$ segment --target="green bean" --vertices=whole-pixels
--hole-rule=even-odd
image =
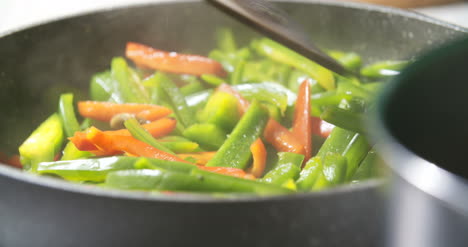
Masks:
[[[225,81],[225,80],[221,78],[211,74],[203,74],[202,76],[201,74],[201,79],[207,83],[213,86],[218,86],[226,82]]]
[[[355,113],[351,111],[342,109],[338,107],[332,106],[327,106],[323,112],[320,116],[320,118],[327,122],[345,129],[361,133],[367,133],[368,131],[364,125],[365,121],[364,118],[365,118],[364,114],[360,113]]]
[[[111,60],[111,74],[112,78],[116,81],[115,88],[120,94],[125,103],[148,103],[150,100],[148,95],[135,72],[130,68],[128,66],[124,58],[118,57]]]
[[[209,150],[216,150],[222,146],[226,139],[227,133],[223,129],[218,126],[214,124],[206,123],[201,124],[195,124],[185,129],[183,133],[183,136],[200,144],[204,149]]]
[[[263,132],[269,117],[267,110],[262,107],[257,101],[253,101],[228,138],[219,149],[214,156],[205,166],[214,166],[231,167],[243,169],[247,167],[249,161],[251,156],[250,150],[250,146]]]
[[[335,127],[330,134],[316,155],[323,158],[328,152],[340,154],[347,159],[347,172],[346,179],[350,180],[356,171],[360,163],[364,158],[370,148],[366,138],[361,134],[348,130],[343,129],[339,127]]]
[[[323,158],[322,172],[317,178],[313,186],[312,185],[312,190],[319,190],[331,187],[333,187],[342,183],[346,180],[347,166],[347,159],[340,154],[328,152]]]
[[[135,118],[130,118],[124,122],[125,127],[128,129],[132,136],[139,140],[148,144],[162,151],[172,154],[174,154],[174,152],[158,142],[152,135],[143,128]]]
[[[69,137],[73,136],[75,132],[80,131],[80,126],[76,117],[73,104],[73,94],[69,93],[66,93],[61,95],[59,101],[59,108],[58,112],[63,124],[64,130],[67,137]]]
[[[268,57],[273,60],[296,68],[306,73],[311,77],[317,81],[322,87],[328,90],[331,90],[335,88],[335,83],[333,75],[330,71],[326,69],[312,61],[293,51],[269,39],[263,38],[253,43],[253,48],[260,54]]]
[[[333,50],[334,51],[329,51],[329,55],[335,59],[346,68],[352,70],[358,70],[362,65],[362,60],[360,56],[357,53],[351,52],[346,53],[344,52]]]
[[[305,166],[300,173],[299,177],[296,182],[297,190],[302,191],[310,191],[321,174],[322,172],[322,158],[319,156],[315,156],[310,159],[307,162]]]
[[[37,171],[40,174],[54,174],[71,181],[77,181],[81,182],[86,181],[103,182],[109,172],[124,169],[132,169],[135,163],[139,158],[134,157],[116,156],[111,157],[90,159],[67,160],[65,161],[45,162],[41,162],[38,164]]]
[[[388,60],[390,61],[382,61],[374,63],[364,67],[360,70],[362,75],[372,79],[388,78],[399,74],[400,71],[409,64],[409,61],[394,61]]]
[[[220,91],[218,91],[212,94],[199,116],[199,121],[201,122],[214,124],[223,129],[227,132],[231,131],[240,119],[240,115],[238,107],[238,101],[236,97],[228,93]]]
[[[86,151],[82,151],[76,148],[76,147],[72,142],[68,142],[62,152],[62,156],[60,160],[72,160],[88,158],[94,156],[92,153]]]
[[[302,161],[304,160],[304,156],[300,154],[291,153],[285,152],[279,152],[278,155],[278,161],[275,167],[267,173],[264,176],[261,180],[266,183],[275,184],[280,186],[284,184],[291,179],[294,181],[298,178],[301,170]]]
[[[217,45],[220,50],[224,52],[235,52],[237,49],[237,45],[233,34],[231,29],[226,28],[222,28],[217,30],[216,35]]]

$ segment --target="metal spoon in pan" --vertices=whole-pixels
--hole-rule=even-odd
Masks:
[[[330,70],[341,75],[356,75],[355,72],[349,71],[336,61],[314,45],[307,35],[305,31],[286,14],[283,10],[264,0],[207,0],[210,4],[227,13],[250,26],[252,26],[265,35],[297,52],[302,55]]]

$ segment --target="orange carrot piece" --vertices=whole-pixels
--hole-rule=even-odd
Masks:
[[[176,156],[157,149],[150,145],[144,142],[138,140],[131,136],[110,135],[93,127],[88,131],[87,137],[93,144],[97,146],[100,151],[112,153],[118,151],[124,152],[134,156],[161,159],[161,160],[176,161],[190,163]]]
[[[129,103],[119,104],[110,102],[88,101],[79,101],[78,104],[78,110],[80,114],[84,117],[106,122],[109,122],[115,115],[123,113],[138,114],[142,114],[142,116],[151,116],[151,119],[146,119],[151,121],[162,118],[170,114],[171,110],[165,107],[149,104],[143,104]]]
[[[141,126],[148,131],[153,137],[157,138],[162,137],[169,134],[175,129],[176,125],[176,120],[172,118],[165,118],[157,120]],[[79,150],[84,151],[97,151],[98,149],[94,144],[87,136],[87,132],[76,132],[72,137],[68,138]],[[131,136],[131,133],[126,129],[119,129],[121,130],[107,131],[102,131],[106,134],[110,135],[127,136]],[[94,154],[98,155],[97,153]]]
[[[228,93],[232,95],[237,98],[238,102],[238,108],[241,115],[247,110],[250,104],[250,102],[243,97],[242,97],[240,93],[238,92],[233,88],[229,85],[224,83],[217,88],[217,90]]]
[[[82,151],[94,151],[99,149],[87,138],[87,134],[84,132],[75,132],[74,136],[68,138],[75,146],[78,149]]]
[[[270,118],[266,126],[263,134],[266,141],[275,147],[276,150],[280,152],[291,152],[300,154],[304,154],[304,147],[302,144],[290,131],[275,120]]]
[[[305,156],[304,162],[308,161],[312,154],[312,128],[310,114],[311,110],[310,103],[310,85],[308,80],[304,80],[300,86],[298,92],[294,115],[292,131],[293,135],[300,140],[304,146]]]
[[[165,136],[171,133],[176,127],[177,122],[176,119],[172,118],[163,118],[146,124],[140,125],[149,132],[153,137],[158,138]],[[120,130],[106,131],[105,132],[105,133],[113,135],[131,136],[131,133],[126,129],[118,129]]]
[[[221,174],[226,175],[242,178],[247,179],[255,179],[255,177],[250,174],[248,174],[243,170],[238,168],[222,167],[214,167],[198,166],[200,170],[201,169],[204,170]]]
[[[312,133],[316,135],[318,135],[324,138],[326,138],[328,137],[335,126],[334,125],[323,120],[318,117],[312,116],[311,117]]]
[[[211,160],[216,153],[215,151],[212,151],[208,152],[202,152],[192,153],[182,154],[178,154],[179,157],[183,159],[190,157],[196,159],[196,164],[201,165],[205,165],[210,160]]]
[[[142,44],[132,42],[128,42],[126,48],[126,56],[134,62],[137,66],[174,73],[185,74],[190,74],[199,76],[205,74],[213,74],[218,76],[225,77],[227,74],[220,63],[212,59],[198,55],[184,54],[159,50]]]
[[[250,171],[251,174],[257,178],[262,176],[266,166],[267,152],[265,147],[261,139],[259,138],[250,146],[250,150],[252,154],[253,158],[253,162],[252,167]]]

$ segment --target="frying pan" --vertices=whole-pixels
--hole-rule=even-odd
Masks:
[[[385,205],[381,190],[385,180],[371,180],[357,185],[341,187],[321,192],[274,197],[214,197],[195,195],[156,195],[141,192],[109,191],[87,185],[72,184],[53,178],[37,177],[0,164],[0,246],[264,246],[378,246],[382,238]],[[13,152],[20,143],[48,114],[56,109],[56,97],[60,92],[73,90],[77,95],[86,94],[86,87],[92,74],[107,68],[111,57],[123,55],[125,43],[130,40],[145,43],[163,49],[205,54],[214,46],[213,38],[216,27],[232,27],[241,42],[245,42],[257,34],[200,1],[183,1],[179,0],[106,10],[47,23],[5,34],[0,39],[0,105],[2,120],[0,124],[0,146],[3,152]],[[367,63],[381,59],[396,59],[407,58],[432,46],[460,35],[465,30],[410,12],[368,5],[325,1],[290,1],[280,5],[306,28],[322,48],[359,52]]]

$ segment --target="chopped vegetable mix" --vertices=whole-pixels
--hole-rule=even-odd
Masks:
[[[362,73],[360,78],[347,78],[337,75],[280,44],[266,38],[256,39],[244,46],[237,43],[230,29],[220,29],[216,36],[217,47],[206,56],[166,51],[133,42],[126,43],[125,57],[113,57],[108,70],[97,73],[90,80],[89,101],[74,101],[73,93],[63,92],[58,103],[57,110],[32,132],[19,148],[19,155],[0,157],[2,162],[41,175],[51,175],[77,183],[93,183],[105,188],[132,190],[212,193],[233,193],[267,195],[321,190],[352,182],[356,183],[381,175],[381,162],[367,138],[366,117],[373,106],[375,93],[389,77],[398,74],[408,61],[385,61],[363,66],[363,59],[356,53],[333,50],[328,53],[349,69]]]

